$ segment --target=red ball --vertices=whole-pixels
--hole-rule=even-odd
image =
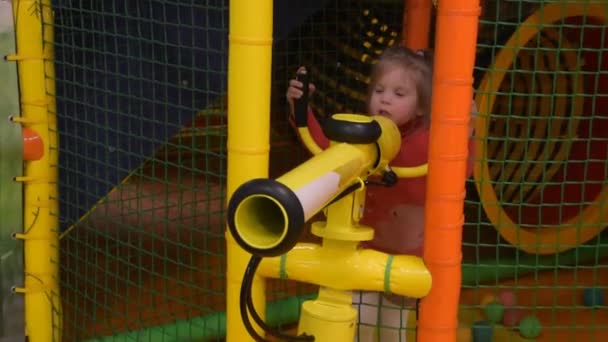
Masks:
[[[506,307],[511,307],[516,305],[516,297],[513,291],[501,291],[498,295],[498,301]]]

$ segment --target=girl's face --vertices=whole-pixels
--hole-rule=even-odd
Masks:
[[[372,89],[369,104],[369,115],[380,115],[388,117],[398,126],[402,126],[417,117],[423,115],[417,105],[417,93],[416,86],[411,76],[407,71],[400,67],[392,67],[379,77]]]

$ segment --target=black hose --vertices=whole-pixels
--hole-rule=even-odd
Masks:
[[[240,303],[241,317],[248,332],[257,342],[268,342],[265,338],[259,335],[250,322],[248,313],[249,313],[257,325],[261,328],[268,334],[282,340],[295,342],[300,341],[314,341],[314,336],[311,336],[304,334],[298,336],[284,333],[267,325],[257,312],[255,308],[251,294],[254,276],[261,261],[261,257],[257,256],[252,256],[245,271],[241,287],[240,298]]]

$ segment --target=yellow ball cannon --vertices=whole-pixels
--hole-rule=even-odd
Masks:
[[[359,242],[373,239],[373,229],[359,224],[364,206],[367,177],[393,172],[387,165],[398,153],[401,142],[400,134],[394,123],[387,118],[352,114],[335,114],[324,123],[323,130],[331,142],[328,148],[277,179],[254,179],[243,184],[235,191],[228,205],[228,226],[238,244],[255,257],[264,257],[259,266],[259,274],[264,277],[283,278],[320,285],[318,299],[303,302],[298,329],[300,341],[312,336],[315,341],[353,341],[358,313],[352,306],[352,290],[379,291],[418,298],[425,296],[431,289],[431,276],[421,258],[408,255],[392,255],[359,247]],[[327,221],[312,223],[312,233],[322,238],[322,244],[297,243],[307,221],[323,209]],[[425,168],[411,168],[425,173]],[[399,175],[409,175],[405,168]],[[409,173],[414,177],[418,171]]]

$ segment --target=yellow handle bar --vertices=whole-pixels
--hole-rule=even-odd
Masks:
[[[426,163],[421,165],[412,167],[391,167],[391,170],[400,178],[413,178],[423,176],[428,173],[428,164]],[[308,128],[309,127],[299,127],[298,131],[302,141],[306,148],[314,155],[316,155],[323,151],[316,143],[312,137]]]

